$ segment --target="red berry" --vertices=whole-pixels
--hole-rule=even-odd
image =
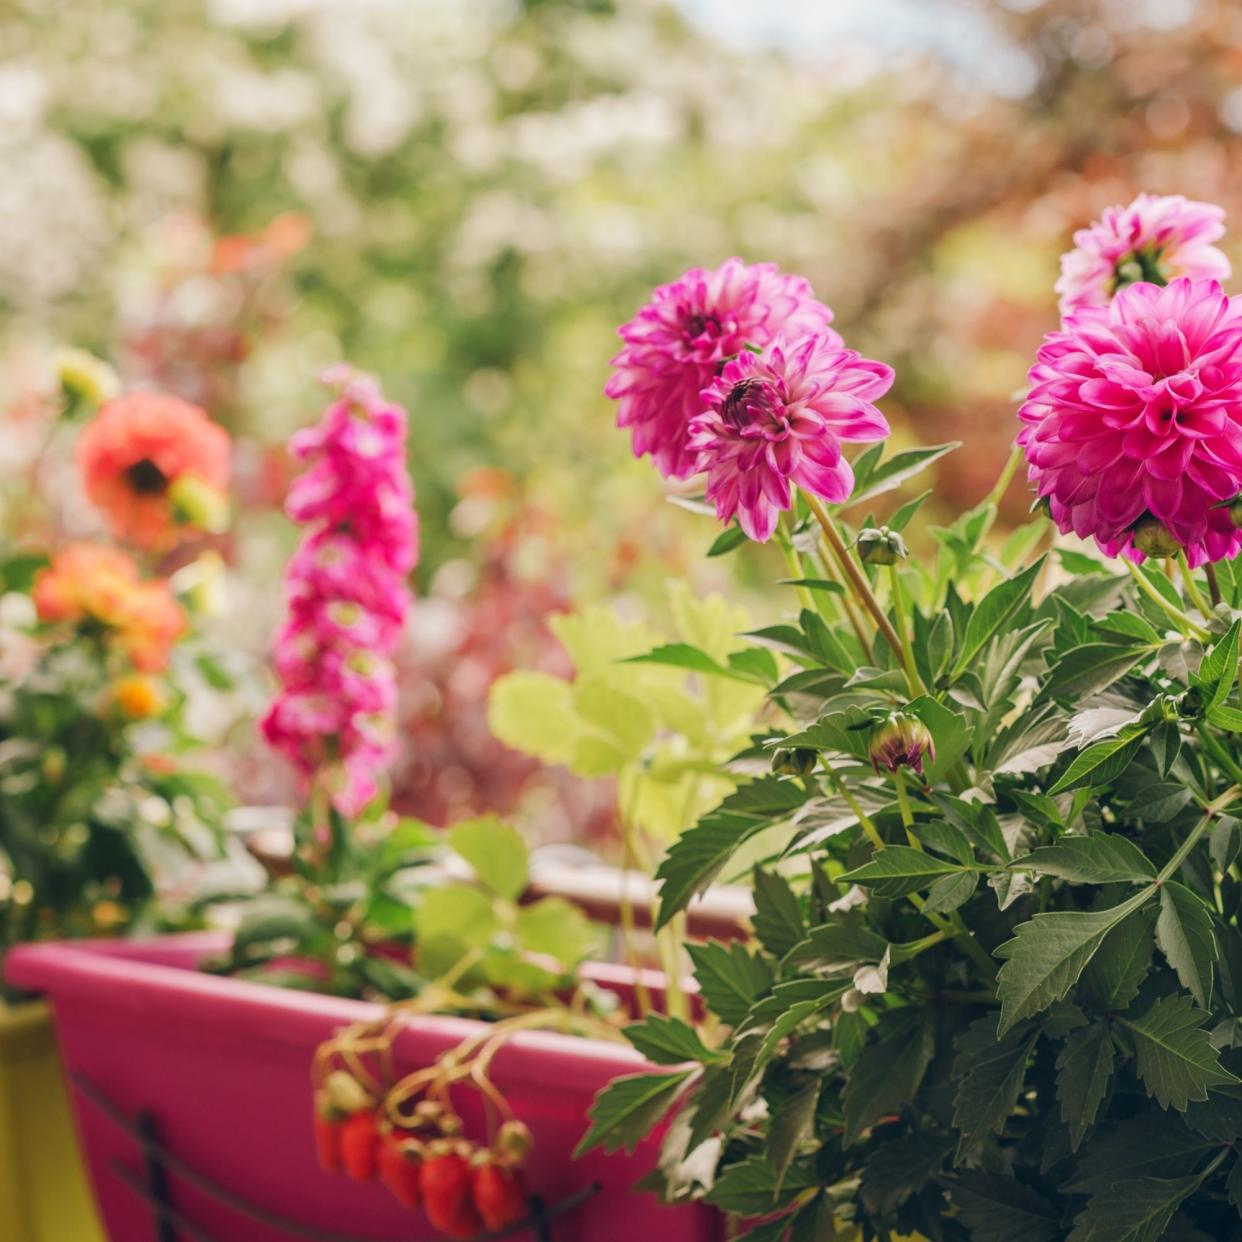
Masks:
[[[368,1181],[376,1176],[379,1146],[379,1135],[374,1112],[364,1110],[353,1114],[342,1125],[340,1135],[340,1149],[342,1162],[346,1173],[355,1180]]]
[[[472,1172],[469,1160],[457,1149],[440,1149],[429,1155],[422,1163],[420,1182],[424,1209],[431,1224],[440,1231],[453,1238],[471,1238],[480,1231],[482,1224],[471,1198]]]
[[[341,1140],[342,1123],[316,1112],[314,1119],[314,1139],[318,1161],[323,1171],[335,1173],[342,1169]]]
[[[403,1206],[413,1209],[419,1207],[421,1200],[421,1157],[417,1149],[405,1144],[398,1132],[390,1132],[383,1140],[379,1149],[378,1166],[380,1180]]]
[[[473,1201],[488,1229],[492,1231],[502,1229],[521,1219],[527,1213],[527,1198],[520,1173],[489,1162],[480,1165],[473,1171]]]

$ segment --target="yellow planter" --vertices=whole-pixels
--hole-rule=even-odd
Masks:
[[[104,1242],[76,1141],[48,1010],[41,1002],[7,1007],[0,1001],[0,1238],[8,1242]]]

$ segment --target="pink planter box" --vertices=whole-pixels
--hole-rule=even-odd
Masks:
[[[294,1224],[293,1231],[254,1221],[215,1199],[170,1164],[170,1206],[197,1230],[157,1234],[151,1208],[125,1177],[147,1186],[143,1151],[77,1085],[72,1091],[77,1121],[104,1222],[114,1242],[203,1237],[214,1242],[287,1242],[306,1233],[377,1242],[423,1242],[440,1237],[419,1213],[402,1209],[378,1183],[360,1185],[317,1168],[312,1141],[309,1069],[314,1049],[337,1028],[380,1012],[367,1003],[304,994],[197,973],[193,967],[228,942],[216,934],[133,941],[58,943],[18,947],[6,959],[8,983],[42,993],[50,999],[63,1060],[70,1077],[85,1079],[130,1118],[148,1111],[160,1142],[181,1162],[238,1198]],[[586,1110],[597,1090],[614,1077],[643,1069],[643,1058],[621,1046],[549,1033],[516,1034],[493,1062],[493,1079],[534,1133],[535,1145],[528,1171],[532,1191],[552,1206],[598,1182],[600,1190],[548,1224],[553,1242],[722,1242],[723,1218],[701,1205],[667,1207],[632,1187],[655,1161],[655,1144],[646,1142],[632,1155],[570,1157],[586,1126]],[[399,1072],[419,1068],[482,1027],[476,1021],[433,1017],[411,1019],[394,1045]],[[482,1116],[470,1094],[459,1099],[468,1135],[483,1136]],[[595,977],[625,995],[628,971],[599,966]],[[514,1237],[536,1238],[531,1228]]]

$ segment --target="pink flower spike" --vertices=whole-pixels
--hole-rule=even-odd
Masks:
[[[1194,566],[1234,556],[1242,545],[1242,535],[1220,503],[1232,500],[1242,489],[1242,299],[1228,297],[1216,281],[1180,278],[1165,287],[1139,282],[1121,290],[1109,307],[1085,307],[1068,316],[1060,331],[1048,334],[1030,373],[1031,393],[1018,414],[1024,425],[1017,438],[1028,459],[1028,474],[1061,531],[1094,539],[1105,553],[1144,559],[1134,542],[1134,525],[1149,514],[1164,525]]]
[[[616,369],[604,392],[618,401],[618,426],[631,429],[634,456],[650,455],[663,476],[682,480],[696,471],[697,452],[689,446],[689,423],[702,409],[700,393],[717,375],[723,362],[749,347],[762,348],[782,335],[793,339],[815,331],[841,345],[840,338],[828,326],[833,317],[830,308],[816,300],[806,279],[783,273],[771,262],[748,266],[735,256],[714,270],[692,269],[675,281],[655,289],[651,300],[618,331],[626,345],[611,361]]]
[[[765,542],[775,530],[781,512],[792,507],[792,484],[835,504],[847,499],[853,487],[853,471],[842,453],[842,441],[876,441],[889,435],[888,423],[872,402],[888,391],[895,375],[890,367],[843,348],[836,333],[809,335],[790,345],[778,340],[759,356],[746,351],[727,364],[719,377],[700,395],[705,411],[692,420],[689,446],[697,453],[696,468],[707,473],[706,495],[723,523],[736,517],[749,538]]]
[[[1177,277],[1224,280],[1232,274],[1228,258],[1212,244],[1224,236],[1224,210],[1216,205],[1189,200],[1183,197],[1140,194],[1128,207],[1108,207],[1097,222],[1074,233],[1074,248],[1061,257],[1061,275],[1056,285],[1062,316],[1082,306],[1107,305],[1120,287],[1141,280],[1166,282]]]

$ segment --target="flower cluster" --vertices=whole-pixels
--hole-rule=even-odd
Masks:
[[[105,514],[116,536],[141,548],[163,548],[183,525],[213,531],[221,529],[228,510],[224,493],[230,478],[230,440],[228,434],[200,408],[171,395],[150,391],[137,391],[107,402],[81,433],[76,454],[88,498]]]
[[[1242,544],[1242,532],[1233,525],[1228,504],[1242,489],[1242,302],[1226,295],[1216,281],[1181,278],[1166,287],[1144,282],[1122,288],[1109,306],[1080,308],[1044,341],[1030,375],[1032,391],[1019,412],[1024,426],[1017,439],[1028,459],[1029,474],[1060,530],[1095,540],[1108,555],[1124,553],[1137,560],[1162,549],[1160,523],[1194,566],[1235,555]]]
[[[283,687],[261,724],[267,740],[307,777],[332,768],[339,778],[333,794],[340,810],[354,814],[375,794],[377,773],[390,755],[397,692],[392,661],[402,633],[410,599],[407,578],[417,558],[417,522],[405,459],[406,417],[403,409],[385,400],[373,380],[336,367],[323,380],[337,395],[317,426],[294,435],[289,449],[308,466],[291,488],[285,508],[292,519],[310,528],[284,574],[288,619],[278,637],[275,662]]]
[[[186,616],[164,580],[143,581],[132,557],[118,549],[84,542],[65,546],[53,556],[50,566],[37,574],[32,593],[39,618],[46,623],[65,623],[101,631],[105,642],[122,651],[139,671],[158,672],[166,667],[170,648],[186,629]]]
[[[1175,277],[1225,280],[1231,275],[1229,260],[1212,243],[1224,236],[1224,211],[1220,207],[1175,196],[1138,195],[1127,207],[1109,207],[1093,225],[1074,233],[1075,248],[1063,255],[1060,278],[1056,285],[1063,316],[1081,307],[1107,305],[1116,292],[1126,285],[1144,280],[1162,284]]]
[[[734,257],[713,272],[696,269],[655,291],[651,301],[619,331],[627,345],[613,361],[616,371],[604,391],[619,402],[618,425],[632,428],[635,455],[650,453],[662,474],[679,479],[699,472],[707,475],[707,495],[722,522],[736,519],[749,537],[763,542],[773,534],[781,512],[791,508],[794,485],[835,504],[848,498],[854,474],[842,454],[842,442],[884,439],[890,428],[873,403],[891,387],[893,370],[847,349],[831,326],[832,311],[814,299],[805,279],[782,274],[771,264],[747,266]]]

